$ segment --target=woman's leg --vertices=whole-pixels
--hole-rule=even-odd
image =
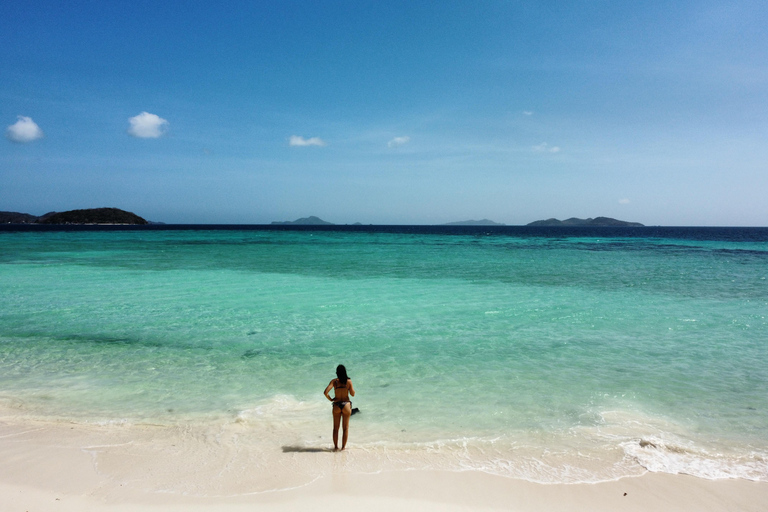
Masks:
[[[348,437],[348,431],[349,421],[351,414],[351,404],[348,402],[340,413],[343,419],[342,426],[343,430],[342,443],[342,450],[344,450],[346,446]],[[337,436],[338,430],[338,426],[335,431]]]
[[[337,406],[333,405],[332,407],[333,421],[333,435],[334,449],[338,451],[338,433],[342,412]],[[346,432],[346,426],[345,428],[345,434]]]

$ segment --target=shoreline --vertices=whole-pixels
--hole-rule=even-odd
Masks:
[[[400,510],[446,511],[489,510],[538,511],[645,511],[658,510],[688,512],[716,512],[734,510],[749,512],[761,512],[768,497],[768,484],[737,479],[712,481],[690,476],[652,473],[596,484],[540,484],[475,472],[395,471],[376,474],[359,474],[341,473],[324,477],[300,488],[229,497],[206,497],[125,491],[118,487],[89,486],[85,484],[69,488],[39,482],[35,485],[21,485],[0,480],[0,500],[5,510],[50,510],[55,504],[55,509],[64,512],[130,511],[135,512],[219,510],[227,512],[238,512],[252,509],[278,512],[294,510],[336,511],[340,509],[378,511]]]
[[[739,479],[710,480],[691,476],[648,472],[597,483],[538,483],[485,473],[476,470],[456,471],[417,469],[408,470],[352,469],[346,462],[355,458],[354,444],[347,453],[316,449],[288,453],[285,449],[265,464],[253,458],[241,461],[229,443],[216,438],[188,441],[181,447],[170,446],[160,427],[132,428],[30,421],[0,421],[0,459],[8,461],[0,467],[0,502],[2,510],[49,510],[54,505],[61,511],[102,511],[209,510],[211,506],[223,511],[257,510],[338,510],[340,506],[356,510],[391,510],[399,507],[406,510],[595,510],[759,511],[768,500],[768,482]],[[302,475],[290,462],[297,459],[312,460]],[[272,489],[257,489],[266,482]]]
[[[361,474],[391,471],[472,471],[510,479],[542,484],[597,484],[651,473],[688,475],[707,480],[741,479],[768,483],[768,461],[765,450],[754,446],[731,445],[718,439],[687,439],[676,424],[626,411],[602,411],[600,424],[561,432],[511,431],[490,436],[479,432],[470,437],[421,429],[400,429],[399,425],[378,423],[366,418],[354,422],[350,448],[340,460],[320,455],[331,451],[330,418],[324,406],[280,395],[238,412],[187,417],[130,419],[82,418],[40,415],[10,404],[0,408],[0,457],[4,439],[31,446],[63,446],[88,453],[96,465],[115,478],[138,480],[148,471],[163,476],[156,479],[154,491],[207,495],[236,495],[298,487],[342,469]],[[191,473],[181,486],[174,464]],[[121,461],[127,457],[133,460],[130,471],[121,467]],[[174,463],[157,464],[158,457]]]

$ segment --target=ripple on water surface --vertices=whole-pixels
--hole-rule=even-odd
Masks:
[[[360,468],[371,468],[387,459],[402,464],[475,469],[545,481],[603,479],[642,468],[716,478],[727,476],[765,479],[768,441],[768,410],[766,242],[635,239],[563,239],[363,233],[196,232],[25,233],[5,244],[0,263],[0,399],[18,414],[90,422],[150,422],[165,425],[236,423],[238,428],[263,430],[274,422],[296,437],[272,439],[282,446],[327,446],[327,404],[321,394],[337,363],[344,361],[357,388],[355,430]]]

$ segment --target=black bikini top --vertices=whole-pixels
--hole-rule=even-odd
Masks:
[[[347,388],[347,384],[341,384],[340,380],[338,379],[336,379],[336,383],[334,386],[335,389],[339,389],[341,388],[345,389]],[[346,381],[349,382],[349,380]]]

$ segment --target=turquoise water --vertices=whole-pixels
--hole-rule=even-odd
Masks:
[[[442,466],[476,469],[546,481],[583,481],[631,474],[633,466],[654,471],[683,472],[711,478],[734,477],[768,480],[768,242],[655,238],[541,237],[366,232],[238,230],[51,232],[0,233],[0,402],[7,414],[85,422],[151,422],[167,424],[239,421],[253,426],[278,424],[307,446],[321,443],[312,432],[328,428],[328,405],[321,393],[339,363],[345,364],[358,392],[351,442],[364,449],[423,456],[438,453]]]

